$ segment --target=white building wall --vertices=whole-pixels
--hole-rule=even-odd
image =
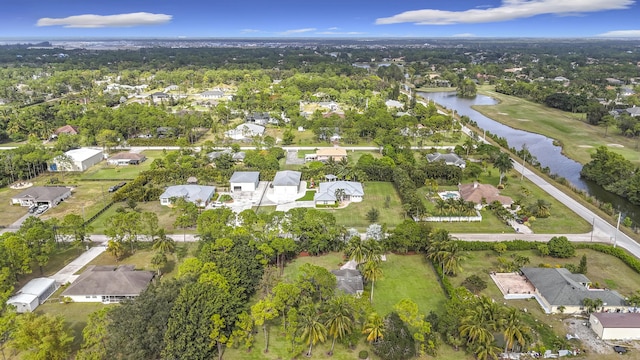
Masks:
[[[254,183],[248,182],[250,183],[230,183],[230,189],[233,193],[235,187],[241,187],[241,190],[239,191],[250,191],[252,192],[256,190],[256,184]]]
[[[97,154],[89,158],[84,160],[80,163],[75,163],[79,166],[80,170],[80,171],[84,171],[95,164],[96,164],[103,160],[103,154],[101,153],[97,153]]]
[[[296,186],[274,186],[274,195],[277,196],[292,196],[297,194],[298,192],[298,187]]]
[[[67,296],[74,302],[79,302],[83,303],[90,302],[102,302],[102,296],[96,295],[92,296],[77,295],[73,296]]]
[[[635,340],[640,339],[640,328],[604,328],[603,333],[601,337],[604,340],[616,340],[631,339]]]

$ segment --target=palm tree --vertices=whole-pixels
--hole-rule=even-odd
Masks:
[[[337,190],[336,188],[334,195],[336,198],[338,202],[342,202],[342,201],[346,195],[345,189],[339,188]]]
[[[116,262],[125,254],[125,250],[123,245],[122,242],[113,240],[109,240],[108,243],[106,251],[108,252],[115,257]]]
[[[545,218],[550,216],[550,206],[552,205],[543,199],[539,199],[532,205],[531,210],[531,212],[537,217],[541,218]]]
[[[478,360],[490,360],[498,358],[498,354],[500,350],[497,346],[494,345],[493,341],[489,342],[485,342],[479,343],[474,346],[472,350]]]
[[[382,318],[375,311],[367,316],[367,321],[364,325],[362,333],[367,335],[366,340],[372,343],[376,342],[383,338],[384,326],[384,322]]]
[[[381,279],[383,274],[381,267],[379,262],[373,261],[367,261],[364,266],[363,271],[363,275],[366,280],[371,281],[372,285],[371,287],[370,302],[371,304],[373,301],[374,289],[375,281]]]
[[[325,324],[329,335],[333,337],[331,348],[329,354],[332,355],[334,350],[335,343],[337,339],[342,339],[353,331],[354,320],[353,316],[354,310],[351,304],[348,295],[341,295],[330,300],[327,310],[327,320]]]
[[[494,338],[490,331],[485,326],[483,317],[481,312],[477,310],[471,310],[467,316],[463,318],[460,326],[459,331],[462,336],[467,338],[467,344],[471,345],[474,344],[479,344],[489,342],[493,342]]]
[[[382,247],[379,241],[372,239],[367,239],[363,244],[364,262],[374,261],[375,262],[381,262],[381,255],[383,251]]]
[[[451,241],[446,243],[439,256],[441,260],[442,264],[443,272],[452,275],[456,275],[461,269],[461,262],[466,259],[459,247],[458,243],[454,241]]]
[[[320,320],[319,314],[313,305],[307,305],[302,310],[299,325],[299,329],[301,332],[301,339],[309,345],[309,349],[307,353],[309,357],[312,355],[312,346],[319,342],[323,344],[326,340],[327,330],[324,324]]]
[[[505,321],[505,325],[503,333],[505,341],[505,347],[504,351],[506,354],[509,348],[513,349],[513,345],[517,342],[520,346],[524,347],[527,338],[529,334],[529,329],[526,324],[523,323],[521,315],[520,310],[516,308],[509,308],[507,311]]]
[[[494,167],[496,167],[500,172],[500,176],[499,183],[501,186],[503,178],[506,173],[507,172],[513,168],[513,164],[510,157],[507,153],[501,152],[498,156],[494,162]]]
[[[173,253],[176,247],[175,242],[172,238],[168,237],[165,232],[165,229],[162,228],[158,230],[158,233],[152,245],[153,249],[158,251],[164,254],[169,253]]]
[[[358,264],[362,263],[364,259],[364,247],[361,238],[358,236],[353,236],[349,241],[347,245],[346,252],[347,257],[354,260]]]

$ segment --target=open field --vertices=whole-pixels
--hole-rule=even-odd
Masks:
[[[386,224],[389,228],[393,228],[404,220],[402,205],[399,197],[392,183],[388,182],[365,182],[363,184],[365,195],[362,202],[358,203],[350,203],[346,208],[338,209],[326,209],[336,217],[337,224],[355,228],[359,230],[364,230],[370,223],[366,218],[366,214],[371,208],[375,208],[379,210],[380,215],[377,223],[382,224]],[[384,208],[386,196],[390,196],[390,203],[388,208]]]
[[[154,202],[137,203],[136,211],[145,212],[155,212],[158,218],[159,227],[165,229],[168,234],[181,234],[185,233],[185,229],[178,229],[173,225],[178,215],[172,208],[161,205],[159,201],[152,201]],[[106,227],[108,219],[116,213],[118,208],[128,206],[123,202],[116,203],[92,222],[93,233],[103,234]],[[194,233],[195,229],[186,229],[186,234]]]
[[[557,140],[562,143],[564,153],[569,157],[583,164],[589,162],[596,147],[609,144],[619,144],[624,147],[608,147],[613,151],[622,155],[636,164],[640,164],[640,154],[636,149],[637,140],[619,135],[619,131],[614,128],[610,128],[606,137],[604,127],[589,125],[585,119],[585,114],[570,113],[551,108],[512,96],[496,93],[491,86],[479,87],[479,93],[493,97],[501,102],[497,105],[483,106],[474,106],[474,109],[489,117],[506,125],[519,129],[541,134]]]
[[[148,159],[141,164],[137,165],[130,165],[120,166],[110,165],[103,161],[99,164],[95,165],[84,173],[82,179],[87,179],[91,180],[98,179],[108,180],[112,179],[119,180],[126,180],[124,179],[132,180],[136,178],[140,172],[147,170],[150,168],[153,159],[147,158]]]
[[[44,213],[42,217],[44,219],[55,217],[61,219],[66,215],[71,213],[81,215],[85,220],[88,219],[97,213],[111,201],[111,195],[108,191],[109,186],[116,184],[117,182],[90,181],[79,183],[77,187],[72,190],[72,196]]]

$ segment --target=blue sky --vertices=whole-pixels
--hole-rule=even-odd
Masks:
[[[640,8],[635,0],[464,0],[328,0],[316,1],[294,0],[43,0],[3,0],[0,16],[0,38],[33,38],[150,37],[160,38],[189,37],[351,37],[355,38],[370,37],[594,37],[599,36],[622,37],[640,37]]]

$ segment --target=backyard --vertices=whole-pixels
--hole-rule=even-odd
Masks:
[[[380,224],[384,224],[391,229],[405,220],[404,213],[400,199],[392,183],[388,182],[364,182],[363,186],[365,194],[361,203],[350,203],[347,207],[340,209],[328,209],[336,218],[337,224],[358,229],[359,230],[365,230],[371,223],[365,216],[373,207],[379,211],[379,217],[376,223]]]

